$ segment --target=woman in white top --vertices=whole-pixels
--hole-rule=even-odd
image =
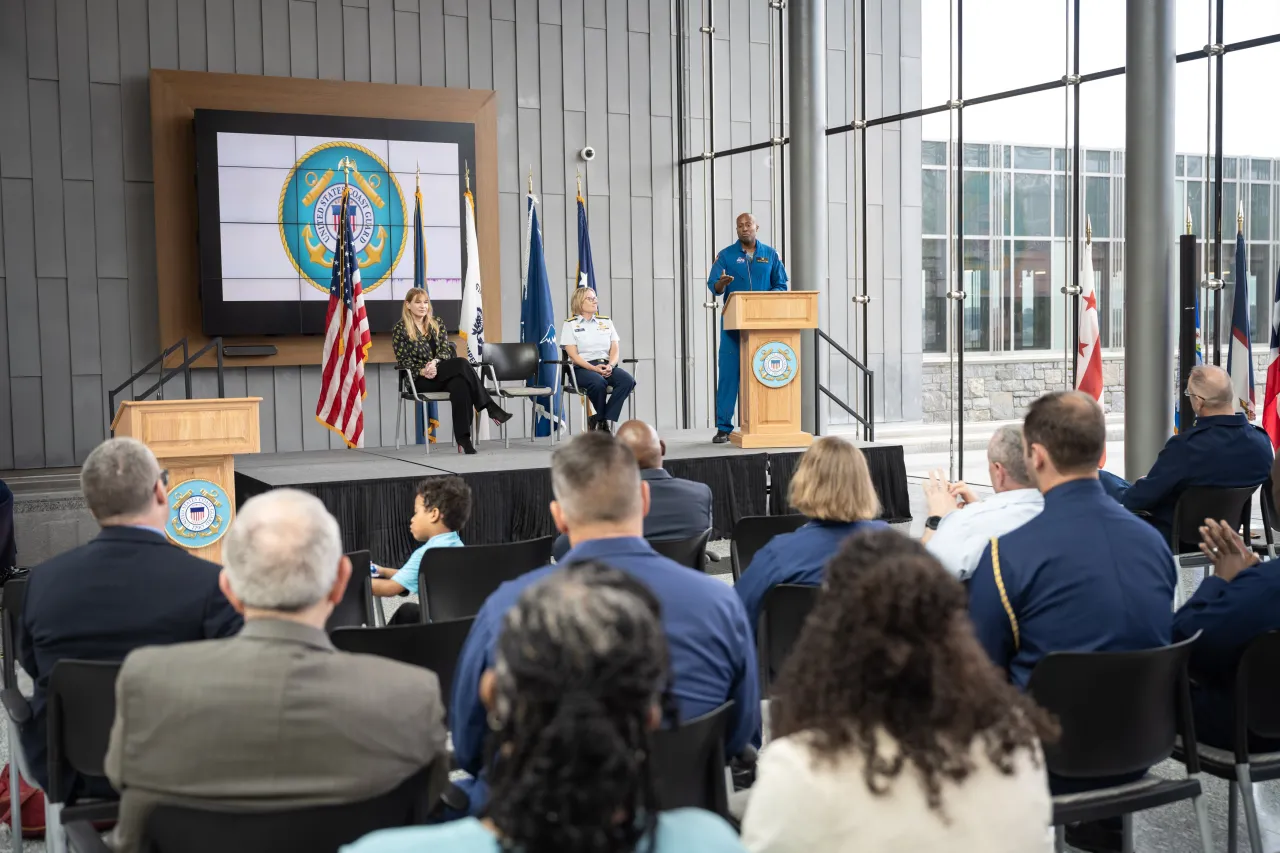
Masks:
[[[1040,740],[1057,736],[1055,724],[992,665],[972,633],[964,590],[919,543],[887,529],[854,534],[827,566],[824,588],[783,670],[771,708],[775,738],[763,751],[742,827],[742,840],[749,851],[896,853],[1023,853],[1052,850],[1050,794]]]
[[[619,421],[625,401],[635,387],[635,379],[618,365],[620,338],[611,320],[598,314],[598,302],[596,292],[588,287],[578,287],[571,300],[571,316],[562,327],[560,342],[573,364],[578,387],[587,395],[595,414],[591,417],[588,428],[610,430],[610,424]]]

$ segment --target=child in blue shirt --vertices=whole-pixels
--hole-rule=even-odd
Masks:
[[[419,484],[415,500],[414,513],[410,521],[410,531],[416,541],[424,543],[412,553],[400,569],[375,566],[377,576],[372,579],[372,591],[375,596],[390,597],[406,594],[419,594],[419,569],[424,554],[428,549],[444,547],[462,547],[464,544],[457,532],[469,519],[471,504],[471,490],[463,479],[453,476],[426,479]],[[413,624],[419,622],[425,602],[418,604],[407,602],[397,609],[389,624]]]

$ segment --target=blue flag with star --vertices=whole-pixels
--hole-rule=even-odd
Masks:
[[[588,287],[592,290],[596,291],[596,281],[585,206],[585,201],[580,192],[577,197],[578,264],[575,287]]]
[[[530,193],[527,198],[527,246],[521,318],[521,342],[538,344],[540,362],[536,376],[527,382],[528,387],[547,387],[552,389],[552,395],[533,398],[536,416],[535,437],[549,436],[561,421],[561,398],[557,363],[561,357],[556,335],[556,323],[537,212],[535,197]]]

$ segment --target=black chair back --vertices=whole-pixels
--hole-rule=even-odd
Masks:
[[[535,376],[539,365],[539,352],[538,345],[533,343],[494,343],[486,342],[484,348],[484,361],[491,366],[498,382],[515,381],[526,381]]]
[[[775,536],[793,532],[809,521],[804,515],[792,514],[777,516],[747,516],[742,518],[734,525],[731,540],[731,566],[735,583],[750,563],[754,555]]]
[[[447,621],[475,616],[484,602],[502,583],[550,563],[554,538],[546,537],[509,543],[451,548],[433,548],[424,552],[419,571],[419,588],[426,600],[426,606],[422,608],[424,621]]]
[[[1246,544],[1249,540],[1248,529],[1251,518],[1251,497],[1258,487],[1227,488],[1196,486],[1183,491],[1175,506],[1174,517],[1170,540],[1170,547],[1174,554],[1198,553],[1199,534],[1198,529],[1207,518],[1231,524],[1238,531],[1244,529]]]
[[[1071,778],[1110,777],[1140,772],[1170,756],[1177,736],[1181,734],[1185,742],[1194,743],[1187,666],[1193,637],[1173,645],[1132,652],[1055,652],[1044,657],[1033,670],[1027,691],[1037,703],[1056,716],[1062,729],[1058,743],[1043,745],[1049,773]],[[1198,772],[1193,751],[1188,756],[1188,772]]]
[[[428,791],[434,768],[428,765],[391,791],[378,797],[354,803],[274,811],[226,811],[174,805],[158,805],[148,816],[141,848],[146,853],[277,853],[331,853],[373,831],[422,823],[429,812]]]
[[[685,539],[673,540],[648,540],[649,544],[661,555],[683,565],[704,572],[707,544],[713,529],[709,528],[700,534]]]
[[[338,628],[376,624],[373,609],[376,605],[372,592],[371,579],[371,553],[367,550],[348,553],[352,566],[352,573],[342,598],[331,613],[326,623],[326,631],[331,632]]]
[[[441,694],[447,702],[451,694],[452,681],[460,653],[474,621],[474,617],[449,621],[382,627],[345,627],[332,632],[331,639],[337,648],[346,652],[377,655],[424,668],[435,672],[440,682]]]
[[[794,584],[783,584],[770,588],[763,597],[756,638],[762,696],[768,697],[771,685],[776,679],[788,657],[820,592],[820,587]]]
[[[1235,738],[1237,763],[1248,762],[1248,731],[1260,737],[1272,739],[1280,738],[1280,680],[1275,677],[1280,668],[1280,631],[1271,631],[1255,638],[1249,644],[1239,662],[1236,678],[1237,733]]]
[[[672,729],[664,729],[654,733],[651,765],[654,775],[660,810],[680,808],[700,808],[728,818],[728,791],[726,782],[724,744],[729,710],[733,704],[732,700],[712,711]]]
[[[50,676],[47,694],[46,718],[48,735],[48,796],[51,802],[64,803],[71,793],[78,775],[103,776],[105,756],[115,712],[115,686],[120,667],[118,662],[89,661],[64,659],[55,664]]]
[[[16,667],[19,656],[18,641],[20,634],[18,627],[21,622],[28,577],[24,576],[7,581],[3,588],[3,598],[0,602],[0,641],[3,645],[3,658],[0,664],[0,677],[4,678],[0,687],[7,689],[17,688],[16,675]]]

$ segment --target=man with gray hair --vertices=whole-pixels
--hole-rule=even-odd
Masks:
[[[1230,376],[1220,366],[1198,365],[1189,372],[1186,393],[1196,417],[1193,425],[1171,437],[1146,475],[1131,484],[1108,472],[1100,472],[1103,489],[1130,511],[1143,513],[1167,541],[1171,535],[1176,504],[1183,491],[1194,486],[1231,488],[1242,487],[1255,488],[1269,479],[1274,453],[1268,435],[1248,422],[1246,414],[1238,411]],[[1192,538],[1178,549],[1193,551],[1198,549],[1199,533],[1194,529],[1186,532]]]
[[[30,574],[19,630],[19,655],[23,667],[33,679],[32,718],[22,729],[22,747],[33,777],[43,787],[47,782],[45,699],[49,678],[56,663],[63,659],[119,661],[135,648],[223,637],[238,632],[242,621],[218,587],[218,566],[171,543],[165,531],[168,513],[167,475],[147,446],[133,438],[114,438],[102,443],[88,455],[81,469],[81,489],[88,508],[102,529],[93,540],[36,566]],[[111,795],[105,778],[82,779],[85,794]]]
[[[982,502],[965,482],[947,483],[939,470],[932,472],[924,488],[929,514],[921,541],[952,575],[965,582],[973,573],[986,547],[992,538],[1003,536],[1040,514],[1044,505],[1043,497],[1031,482],[1026,466],[1021,426],[1008,425],[998,428],[990,440],[987,451],[989,476],[995,495]]]
[[[390,791],[431,764],[435,774],[428,802],[434,802],[447,778],[443,708],[437,676],[431,671],[384,658],[338,652],[325,632],[326,620],[343,595],[353,567],[343,554],[338,524],[318,498],[298,490],[278,488],[245,502],[226,537],[221,587],[246,624],[236,638],[138,650],[126,657],[117,684],[117,710],[105,763],[106,774],[121,795],[118,850],[136,851],[147,813],[160,801],[232,810],[303,808],[364,800]]]

